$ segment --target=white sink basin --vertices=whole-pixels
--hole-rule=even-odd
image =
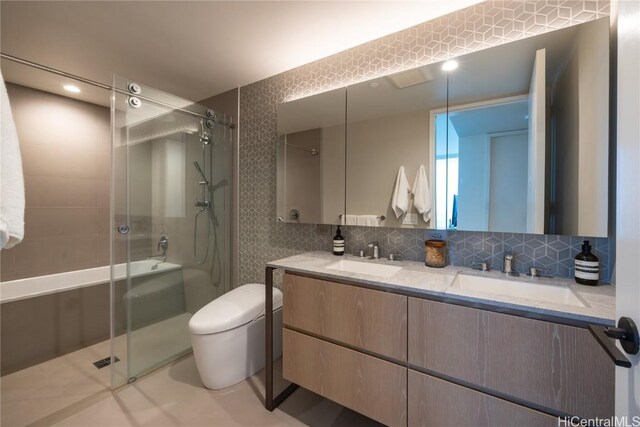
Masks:
[[[540,283],[529,283],[521,281],[501,279],[490,277],[484,277],[462,274],[458,274],[450,287],[491,294],[521,298],[572,306],[585,307],[581,300],[575,295],[572,290],[565,286],[544,284]]]
[[[385,278],[391,277],[402,269],[402,267],[390,266],[388,265],[372,263],[347,260],[341,260],[326,266],[327,269],[353,273],[373,276]]]

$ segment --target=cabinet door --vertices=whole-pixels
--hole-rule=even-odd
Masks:
[[[510,426],[529,427],[557,427],[557,418],[477,391],[411,370],[409,370],[408,379],[408,425],[414,427],[420,426],[427,427],[463,427],[467,426],[482,427]]]
[[[407,361],[407,297],[395,294],[289,274],[284,275],[284,297],[283,322],[290,327],[346,344],[403,362]]]
[[[407,392],[407,368],[337,345],[296,332],[285,328],[283,338],[283,366],[284,378],[353,410],[389,426],[406,426]]]
[[[614,412],[614,366],[603,350],[585,329],[465,307],[414,298],[409,298],[409,365],[430,370],[490,390],[499,392],[548,409],[585,418],[610,417]]]

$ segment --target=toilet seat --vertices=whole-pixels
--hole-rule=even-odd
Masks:
[[[193,315],[189,323],[189,328],[192,334],[203,335],[224,332],[244,325],[264,315],[265,311],[265,286],[261,284],[246,284],[231,291],[219,297],[202,308],[197,313]],[[273,311],[282,307],[282,292],[273,287]]]

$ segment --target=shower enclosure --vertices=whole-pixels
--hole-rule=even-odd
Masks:
[[[117,360],[113,367],[113,385],[132,381],[138,376],[189,352],[191,347],[188,321],[196,311],[217,297],[230,290],[230,237],[232,134],[234,126],[230,119],[208,108],[120,77],[115,77],[112,92],[112,135],[113,139],[112,190],[112,337],[113,355]],[[115,266],[123,263],[127,266],[125,278],[120,280]]]

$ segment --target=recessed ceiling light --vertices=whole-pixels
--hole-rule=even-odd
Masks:
[[[374,81],[374,82],[369,83],[369,87],[374,88],[380,87],[379,86],[379,82]]]
[[[442,70],[445,71],[452,71],[458,68],[458,62],[454,60],[447,60],[442,66]]]
[[[63,86],[63,87],[66,91],[74,93],[79,93],[82,91],[77,86],[68,84],[66,85]]]

